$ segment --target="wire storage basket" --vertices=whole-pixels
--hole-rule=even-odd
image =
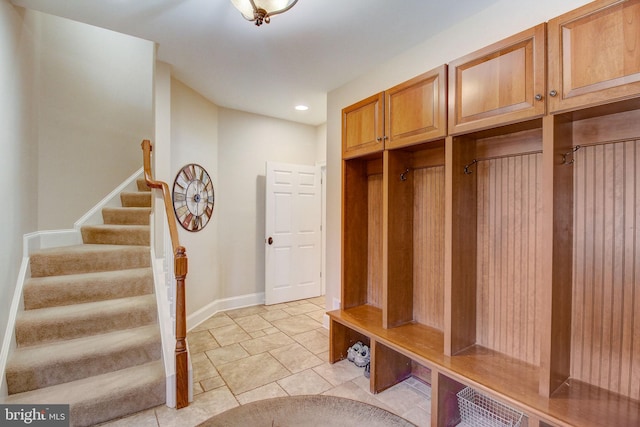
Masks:
[[[459,409],[462,421],[458,426],[499,427],[520,427],[522,422],[523,414],[497,401],[478,392],[469,386],[457,393]]]

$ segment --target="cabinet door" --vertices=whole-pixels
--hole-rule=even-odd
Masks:
[[[384,96],[382,92],[378,94],[365,99],[342,110],[342,136],[343,158],[350,158],[381,151],[383,150],[384,144],[383,116],[384,106],[383,102]]]
[[[445,137],[446,133],[446,65],[439,67],[385,91],[385,149],[396,148]]]
[[[607,0],[594,2],[549,21],[549,107],[551,112],[563,111],[599,105],[614,101],[637,97],[640,93],[640,0],[616,1]]]
[[[532,28],[459,59],[449,64],[449,134],[457,134],[513,123],[545,115],[545,23]]]

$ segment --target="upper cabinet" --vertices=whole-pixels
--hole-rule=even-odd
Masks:
[[[446,125],[446,65],[439,67],[385,91],[385,148],[389,149],[403,147],[426,141],[445,137],[447,132]]]
[[[539,117],[545,114],[545,88],[546,24],[541,24],[535,27],[508,38],[454,61],[449,64],[449,134],[459,134],[517,122]]]
[[[385,91],[367,98],[342,110],[342,126],[343,158],[352,158],[379,152],[384,149],[404,147],[427,141],[444,138],[447,132],[446,117],[447,69],[445,64],[435,69],[427,72]]]
[[[636,97],[640,94],[640,0],[610,0],[591,3],[549,21],[548,31],[549,43],[549,106],[551,113],[589,107]]]
[[[342,110],[342,150],[343,158],[351,158],[382,151],[384,147],[384,121],[383,117],[384,109],[384,93],[379,93],[356,103]]]

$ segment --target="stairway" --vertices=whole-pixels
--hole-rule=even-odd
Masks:
[[[104,224],[81,227],[83,244],[42,250],[30,256],[31,277],[24,285],[24,311],[17,316],[15,331],[17,346],[7,364],[6,376],[9,395],[5,403],[51,404],[58,403],[70,404],[70,421],[72,426],[86,426],[117,418],[165,403],[166,398],[164,370],[149,247],[150,241],[149,217],[151,202],[151,193],[143,180],[138,180],[138,192],[124,192],[120,194],[122,207],[102,209]]]

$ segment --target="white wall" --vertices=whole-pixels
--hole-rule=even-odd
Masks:
[[[323,124],[316,127],[316,161],[319,163],[325,163],[327,154],[327,128],[326,123]]]
[[[340,298],[340,262],[341,254],[340,237],[341,213],[341,109],[359,100],[400,83],[408,79],[495,42],[546,21],[556,16],[589,2],[585,0],[499,0],[490,7],[425,41],[417,46],[378,66],[369,73],[329,93],[327,105],[327,252],[327,284],[326,299],[328,308],[332,307],[333,298]]]
[[[155,179],[169,183],[173,178],[171,174],[171,86],[172,82],[170,65],[156,60],[154,78],[154,120],[155,128],[153,138],[151,138],[152,148],[152,175]],[[164,238],[164,232],[166,224],[166,215],[163,197],[160,191],[153,191],[154,224],[154,247],[156,257],[161,258],[165,257]]]
[[[171,83],[171,140],[170,157],[171,167],[170,176],[156,178],[167,182],[172,190],[175,175],[185,164],[196,163],[207,169],[214,185],[215,202],[213,215],[206,227],[198,232],[188,232],[178,225],[180,242],[187,250],[188,261],[187,292],[186,306],[188,315],[202,308],[220,297],[218,250],[218,230],[220,226],[219,203],[219,163],[218,146],[219,108],[179,81],[172,78]]]
[[[218,107],[181,82],[170,77],[170,65],[158,62],[156,66],[155,89],[156,140],[154,144],[155,177],[172,185],[177,173],[186,163],[198,163],[208,171],[214,183],[215,203],[213,216],[204,230],[194,233],[179,228],[180,243],[186,247],[189,263],[189,272],[187,278],[187,313],[191,327],[218,310],[245,303],[258,302],[257,296],[264,292],[264,206],[265,164],[267,160],[296,163],[311,164],[324,160],[325,150],[318,151],[318,145],[324,146],[324,126],[315,127]],[[157,123],[168,118],[171,123]]]
[[[270,161],[314,165],[316,161],[316,127],[223,108],[219,109],[219,145],[218,184],[216,196],[216,219],[219,223],[219,239],[220,297],[224,298],[264,292],[265,186],[265,162]]]
[[[37,12],[28,12],[34,16],[38,57],[37,76],[39,119],[38,180],[38,229],[70,228],[76,220],[142,165],[141,140],[152,138],[153,126],[152,101],[155,45],[151,42],[65,19]]]
[[[170,79],[170,88],[166,83],[171,70],[169,64],[157,63],[156,68],[156,120],[167,119],[166,104],[170,103],[170,124],[156,123],[156,139],[154,153],[156,179],[166,181],[171,188],[176,174],[186,163],[198,163],[208,171],[214,183],[215,203],[213,216],[204,230],[193,234],[179,227],[180,243],[186,247],[189,263],[189,272],[187,278],[187,314],[194,317],[189,323],[201,321],[213,312],[239,304],[255,302],[258,295],[264,292],[264,228],[265,164],[268,160],[312,165],[324,160],[325,149],[318,150],[318,145],[324,146],[325,136],[323,126],[315,127],[219,107],[176,79]],[[166,168],[166,159],[170,159],[170,167]],[[166,138],[166,132],[170,132],[170,139]]]
[[[22,235],[36,230],[37,220],[37,130],[33,124],[37,117],[34,99],[34,59],[33,55],[34,43],[31,25],[31,14],[11,5],[5,0],[0,0],[0,115],[2,122],[0,129],[0,183],[2,183],[3,199],[2,219],[0,223],[0,314],[0,330],[4,336],[10,306],[22,257]]]

